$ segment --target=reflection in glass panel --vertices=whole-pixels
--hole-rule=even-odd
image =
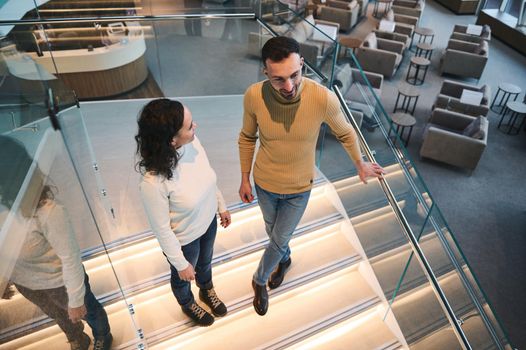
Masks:
[[[78,344],[83,348],[91,341],[81,320],[87,320],[94,338],[111,342],[110,327],[104,308],[96,298],[102,298],[101,287],[112,284],[111,274],[106,276],[104,282],[90,274],[90,268],[85,268],[91,279],[90,283],[81,260],[87,247],[85,239],[97,234],[97,230],[84,203],[78,199],[83,197],[65,152],[60,134],[52,130],[46,120],[39,124],[39,130],[45,130],[40,137],[36,134],[24,139],[23,130],[0,136],[1,148],[10,152],[2,152],[0,162],[3,169],[11,169],[11,173],[3,170],[0,188],[2,201],[2,216],[8,215],[2,226],[2,244],[0,248],[2,253],[2,289],[4,298],[1,309],[0,338],[6,349],[16,349],[46,339],[45,347],[60,349]],[[28,152],[34,146],[35,152]],[[32,333],[27,333],[28,326]]]
[[[38,16],[34,10],[36,5],[34,0],[4,0],[0,2],[0,20],[18,20],[24,17],[27,19],[37,19]],[[0,36],[4,35],[10,30],[10,26],[5,28],[0,28]]]

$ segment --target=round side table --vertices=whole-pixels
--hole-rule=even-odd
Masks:
[[[413,56],[411,59],[408,69],[406,77],[407,82],[413,85],[421,85],[424,83],[428,68],[429,68],[430,62],[427,58],[423,57]],[[414,75],[411,75],[412,68],[415,68],[415,72]],[[419,77],[420,71],[423,71],[423,76]]]
[[[343,56],[341,57],[347,57],[348,48],[349,49],[353,50],[352,51],[354,55],[356,48],[360,47],[362,40],[356,38],[350,37],[346,37],[342,36],[339,40],[343,51]]]
[[[424,42],[419,42],[416,46],[416,56],[423,57],[429,60],[431,60],[432,53],[434,48],[433,47],[430,43]]]
[[[520,87],[509,83],[499,83],[498,90],[490,106],[491,110],[499,114],[503,113],[507,104],[511,97],[515,102],[517,98],[522,91]],[[502,91],[502,95],[499,102],[496,104],[498,97]]]
[[[409,114],[400,112],[392,114],[391,118],[393,122],[389,130],[388,135],[389,137],[395,124],[396,126],[396,132],[399,134],[400,138],[404,143],[407,148],[411,135],[413,127],[416,123],[416,119]],[[404,142],[404,132],[407,127],[409,130],[407,137]],[[395,141],[396,144],[396,138]]]
[[[510,135],[517,135],[520,131],[524,124],[526,120],[526,103],[518,101],[511,101],[506,104],[505,110],[502,115],[501,119],[498,125],[498,129],[502,131],[503,126],[509,128],[505,132]],[[507,114],[511,114],[507,124],[502,125],[502,123],[505,118]],[[520,116],[522,119],[519,126],[514,126],[518,120]]]
[[[427,42],[426,41],[429,36],[430,38],[430,44],[432,44],[434,39],[435,34],[433,29],[424,27],[415,27],[413,34],[411,38],[410,48],[412,48],[413,44],[413,40],[414,40],[416,35],[419,35],[417,43]]]
[[[419,97],[420,93],[418,89],[406,83],[402,82],[398,87],[398,93],[394,108],[393,113],[395,113],[399,110],[401,110],[405,113],[409,113],[413,115],[414,114]],[[399,101],[401,96],[403,97],[399,107]],[[412,108],[410,107],[412,103]],[[408,111],[411,110],[411,112]]]

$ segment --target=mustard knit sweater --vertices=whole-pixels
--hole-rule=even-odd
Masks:
[[[241,171],[250,173],[257,140],[259,136],[260,144],[254,165],[254,179],[257,185],[268,191],[283,194],[299,193],[309,190],[312,186],[314,174],[315,148],[321,125],[324,122],[328,124],[333,133],[342,144],[355,163],[361,159],[361,153],[355,131],[345,118],[336,95],[323,86],[307,78],[303,78],[296,99],[286,100],[279,93],[273,89],[268,80],[251,85],[247,90],[244,97],[244,106],[243,125],[239,137],[239,148]]]

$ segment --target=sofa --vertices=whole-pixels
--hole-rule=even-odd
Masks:
[[[488,59],[488,53],[489,49],[487,41],[483,41],[478,44],[454,39],[450,39],[441,59],[439,68],[440,74],[446,73],[464,77],[469,77],[479,79],[482,75]]]
[[[490,85],[477,86],[460,82],[449,80],[444,80],[439,92],[432,107],[432,110],[438,108],[458,112],[472,116],[487,116],[490,107],[491,93]],[[483,93],[483,96],[480,105],[463,104],[460,100],[464,89]]]
[[[481,116],[477,117],[470,116],[463,114],[438,108],[433,110],[427,126],[424,131],[422,145],[420,149],[420,157],[431,159],[446,163],[455,166],[472,170],[476,168],[483,153],[487,145],[488,127],[488,122],[486,118]]]
[[[363,70],[376,73],[381,74],[386,78],[392,77],[396,72],[401,63],[405,46],[401,42],[378,38],[374,32],[370,32],[364,39],[360,47],[356,50],[355,54],[358,61]]]

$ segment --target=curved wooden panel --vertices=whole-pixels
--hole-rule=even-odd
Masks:
[[[137,59],[125,65],[107,70],[71,73],[66,73],[58,74],[59,79],[69,88],[74,90],[80,99],[93,99],[114,96],[132,90],[142,84],[146,79],[148,75],[148,70],[144,56],[144,54]]]

